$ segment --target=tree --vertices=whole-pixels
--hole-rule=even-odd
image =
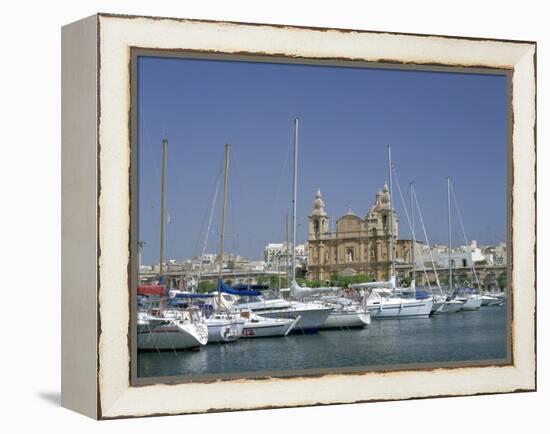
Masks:
[[[197,292],[202,293],[209,292],[213,291],[217,289],[217,284],[216,282],[206,281],[200,281],[198,287]]]
[[[497,281],[498,287],[501,289],[503,289],[507,287],[507,273],[505,272],[503,273],[502,273],[498,276]]]

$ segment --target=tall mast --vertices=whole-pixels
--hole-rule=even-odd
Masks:
[[[298,149],[298,133],[299,119],[295,117],[294,124],[294,158],[293,181],[292,213],[292,252],[291,275],[291,281],[294,282],[296,277],[296,257],[295,253],[296,233],[296,209],[297,187],[297,171]]]
[[[288,211],[285,216],[286,241],[285,264],[285,274],[288,286],[289,284],[290,286],[289,265],[289,260],[288,262],[289,256],[289,218]]]
[[[393,207],[392,200],[392,167],[391,150],[391,146],[388,145],[387,149],[388,151],[388,157],[389,179],[389,214],[390,236],[390,240],[391,262],[391,274],[390,278],[395,276],[395,262],[394,239]]]
[[[160,234],[160,248],[159,271],[159,278],[162,278],[163,272],[164,250],[164,235],[165,213],[165,206],[166,184],[166,174],[167,152],[167,146],[168,142],[165,137],[162,141],[162,145],[163,149],[162,154],[162,170],[161,193],[161,211]]]
[[[451,259],[452,240],[451,235],[451,211],[450,192],[451,178],[447,176],[447,188],[448,222],[448,241],[449,245],[448,250],[448,255],[449,277],[449,294],[452,294],[453,288],[452,264]]]
[[[411,255],[412,263],[412,281],[415,281],[415,256],[416,242],[415,229],[414,208],[413,197],[414,181],[413,181],[411,182],[410,183],[410,190],[411,212],[411,218],[412,240],[412,257]]]
[[[220,250],[219,276],[220,281],[223,276],[223,262],[224,250],[225,228],[225,223],[227,199],[227,189],[228,179],[229,163],[230,151],[231,145],[226,143],[225,150],[225,167],[224,182],[223,201],[222,216],[221,227]]]

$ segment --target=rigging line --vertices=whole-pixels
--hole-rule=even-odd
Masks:
[[[413,194],[412,194],[420,220],[427,246],[432,264],[432,268],[436,279],[436,283],[441,293],[443,294],[438,275],[436,269],[433,254],[427,234],[422,214],[420,208],[415,189],[413,187]]]
[[[277,184],[277,188],[275,194],[275,198],[274,203],[278,208],[281,198],[281,192],[284,176],[285,178],[285,173],[288,167],[290,167],[290,162],[292,154],[293,144],[293,131],[292,129],[288,142],[286,157],[281,168],[279,175],[279,179]]]
[[[212,202],[208,224],[207,230],[205,236],[200,261],[196,287],[198,291],[198,287],[202,274],[203,258],[205,254],[208,242],[216,204],[219,188],[221,181],[221,169],[218,175]]]
[[[451,193],[455,207],[458,217],[460,226],[461,228],[465,243],[468,247],[469,242],[466,234],[461,212],[457,201],[455,192],[454,187],[451,180],[450,187]],[[477,273],[475,268],[475,264],[473,258],[472,258],[471,262],[471,266],[474,277],[478,286],[478,290],[482,291],[481,288]]]
[[[392,172],[395,179],[399,194],[403,207],[406,218],[413,237],[416,238],[416,236],[407,210],[407,206],[405,204],[404,196],[403,196],[399,181],[395,167],[396,166],[392,164]]]
[[[395,165],[392,164],[392,173],[395,179],[398,191],[408,224],[411,231],[412,236],[415,240],[417,238],[414,230],[412,226],[412,221],[407,210],[408,207],[406,206],[403,194],[401,188]],[[425,277],[429,286],[430,281],[427,274],[426,268],[424,262],[423,262],[422,266]],[[416,249],[415,244],[411,248]],[[423,252],[422,257],[423,259]]]
[[[206,217],[208,214],[208,207],[207,205],[204,211],[202,222],[199,230],[197,233],[197,237],[195,241],[193,249],[193,253],[196,254],[199,252],[199,245],[201,241],[201,236],[204,232]],[[214,195],[215,187],[221,175],[223,167],[223,157],[220,161],[217,172],[217,177],[213,185],[211,192],[212,193],[207,196],[211,199]]]

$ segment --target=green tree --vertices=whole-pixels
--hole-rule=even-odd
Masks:
[[[216,290],[217,288],[217,284],[216,282],[206,281],[200,281],[198,287],[197,292],[202,293],[210,292]]]
[[[507,287],[507,273],[502,273],[498,276],[497,281],[498,287],[501,289],[503,289]]]

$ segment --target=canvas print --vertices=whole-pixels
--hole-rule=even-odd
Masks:
[[[432,70],[384,65],[310,64],[272,60],[202,58],[198,56],[165,56],[155,53],[138,56],[135,64],[137,107],[133,152],[137,153],[135,236],[136,283],[133,287],[134,359],[138,378],[197,380],[208,378],[274,376],[446,366],[510,364],[509,183],[510,76],[503,70]]]

